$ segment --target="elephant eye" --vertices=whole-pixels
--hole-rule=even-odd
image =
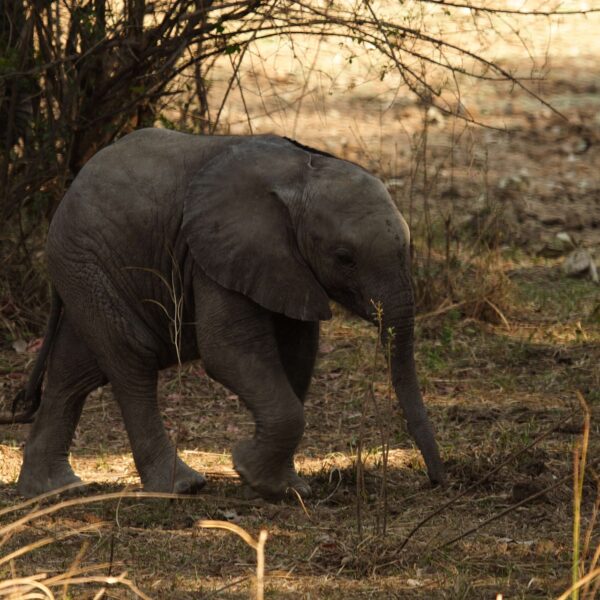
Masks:
[[[335,255],[338,263],[343,266],[348,267],[352,267],[356,264],[353,256],[350,250],[343,248],[339,248],[335,250]]]

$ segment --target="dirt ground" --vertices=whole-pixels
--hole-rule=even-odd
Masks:
[[[381,354],[374,363],[376,330],[336,308],[333,320],[323,324],[319,361],[307,404],[307,428],[297,458],[298,470],[310,481],[315,496],[303,505],[294,499],[277,505],[245,498],[228,454],[233,443],[252,432],[251,418],[235,396],[206,377],[200,363],[162,372],[159,391],[164,419],[185,461],[208,476],[208,486],[195,500],[119,499],[63,508],[7,534],[4,528],[29,511],[14,491],[28,426],[2,427],[0,437],[0,581],[40,573],[120,574],[124,571],[150,598],[251,598],[255,552],[233,533],[200,528],[202,518],[234,521],[255,536],[266,528],[266,597],[286,599],[411,598],[555,598],[571,584],[573,447],[580,438],[582,419],[576,392],[580,392],[593,412],[587,463],[600,457],[600,288],[588,279],[568,279],[560,268],[565,250],[556,248],[556,233],[568,232],[572,240],[593,252],[600,249],[600,70],[597,63],[599,19],[593,16],[565,26],[546,80],[535,88],[569,117],[568,123],[518,90],[465,83],[465,99],[475,116],[507,131],[471,127],[426,108],[374,76],[364,84],[357,66],[342,70],[334,48],[325,46],[306,83],[307,70],[289,67],[281,45],[262,46],[240,74],[248,112],[253,116],[250,127],[236,89],[221,118],[231,132],[275,131],[362,163],[383,176],[420,241],[424,213],[429,209],[437,220],[449,216],[460,240],[494,208],[501,235],[494,266],[506,276],[505,300],[497,323],[468,318],[457,309],[418,317],[417,360],[422,386],[449,475],[449,487],[432,489],[395,405],[389,406],[385,362]],[[89,398],[71,451],[75,472],[94,485],[90,493],[110,493],[139,485],[120,416],[107,387]],[[0,353],[0,402],[6,406],[25,381],[35,355],[35,340],[25,339],[25,345],[6,340]],[[589,469],[584,483],[581,522],[583,542],[597,496],[595,473]],[[93,598],[102,585],[93,581],[63,591],[66,598]],[[54,542],[5,562],[11,552],[47,537]],[[455,503],[420,526],[404,546],[408,533],[444,503],[468,489]],[[467,489],[546,431],[548,435],[506,463],[485,482]],[[223,91],[229,73],[225,65],[215,72],[212,95]],[[380,412],[390,444],[387,472],[383,467]],[[107,598],[133,598],[131,590],[117,584],[104,592]],[[586,566],[600,542],[598,525],[587,540]],[[505,62],[521,69],[517,49],[505,49]],[[357,477],[359,443],[365,476]],[[299,62],[313,65],[310,53]],[[516,506],[534,493],[536,500]],[[375,388],[376,407],[368,389]]]
[[[421,320],[417,359],[428,404],[451,481],[447,489],[430,489],[421,462],[396,412],[389,418],[391,447],[387,477],[387,511],[382,508],[380,431],[367,388],[374,381],[381,407],[385,407],[386,387],[385,363],[380,356],[375,373],[371,373],[376,334],[371,327],[340,313],[324,327],[318,368],[307,404],[307,430],[296,464],[312,485],[316,496],[303,507],[293,501],[277,505],[245,500],[227,453],[234,442],[251,431],[251,421],[237,399],[205,377],[199,364],[184,366],[180,381],[173,369],[162,374],[160,388],[164,417],[186,461],[209,476],[206,492],[194,500],[119,500],[66,509],[36,521],[3,545],[4,554],[46,536],[57,536],[84,526],[98,527],[34,552],[13,563],[15,577],[40,572],[53,574],[67,571],[78,553],[82,566],[113,562],[113,574],[126,569],[137,585],[154,598],[247,598],[254,562],[253,551],[231,533],[199,529],[199,519],[230,519],[256,535],[261,528],[267,529],[267,598],[494,598],[498,592],[509,598],[552,598],[568,586],[571,548],[572,449],[582,422],[577,415],[420,528],[402,551],[398,551],[408,532],[430,513],[570,414],[579,414],[574,390],[580,390],[595,410],[600,402],[600,325],[591,312],[597,300],[597,288],[592,282],[565,280],[560,270],[547,264],[513,271],[516,310],[509,316],[510,328],[460,320],[451,314],[431,327]],[[120,418],[108,388],[89,399],[71,454],[75,470],[101,494],[139,485]],[[7,508],[20,501],[14,489],[27,425],[3,429],[0,470],[0,506]],[[2,354],[2,396],[10,398],[21,384],[32,355]],[[367,465],[360,494],[362,537],[358,535],[356,457],[363,404],[367,407],[363,449]],[[444,543],[558,481],[558,486],[448,547]],[[588,523],[596,489],[590,472],[584,488],[583,527]],[[589,458],[598,457],[598,421],[593,423]],[[3,515],[3,526],[26,511]],[[589,545],[593,551],[600,540],[596,530]],[[386,535],[380,533],[384,514],[388,515]],[[127,593],[111,590],[112,597],[127,598]],[[12,570],[5,564],[1,575],[6,578]],[[71,597],[89,597],[77,590]]]

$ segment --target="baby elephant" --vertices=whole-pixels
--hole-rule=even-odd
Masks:
[[[307,496],[311,488],[296,474],[293,457],[304,430],[304,404],[318,348],[319,321],[331,318],[330,298],[365,319],[373,321],[373,302],[383,305],[383,337],[393,327],[391,377],[410,432],[423,455],[432,483],[444,481],[444,470],[419,389],[413,353],[414,304],[410,273],[408,228],[381,181],[359,166],[278,136],[196,136],[158,129],[144,129],[126,136],[93,157],[77,176],[53,218],[47,239],[47,263],[54,293],[47,334],[23,398],[31,408],[3,421],[24,422],[35,416],[18,483],[19,493],[30,497],[78,481],[68,461],[69,448],[87,395],[109,381],[121,410],[144,490],[196,493],[206,481],[178,458],[163,425],[157,404],[157,372],[171,364],[201,358],[208,374],[243,399],[255,419],[255,437],[238,442],[233,449],[233,463],[240,476],[255,492],[268,499],[279,499],[290,487]],[[174,336],[174,297],[182,326]],[[47,381],[42,398],[42,380],[47,369]]]

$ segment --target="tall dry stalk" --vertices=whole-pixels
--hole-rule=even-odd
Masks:
[[[376,421],[381,445],[381,483],[378,494],[377,510],[375,516],[377,533],[384,536],[387,530],[388,510],[388,498],[387,494],[390,441],[390,426],[394,393],[391,375],[391,352],[394,334],[392,330],[387,331],[385,348],[381,343],[383,336],[383,308],[380,302],[372,302],[378,329],[372,360],[369,382],[366,396],[361,404],[361,418],[357,445],[356,466],[356,504],[357,526],[359,538],[363,539],[363,505],[366,494],[365,483],[365,460],[363,454],[367,412],[367,401],[371,402]],[[375,388],[377,365],[382,348],[386,364],[386,392],[384,397],[385,403],[383,407],[380,405]]]
[[[256,570],[255,600],[264,600],[264,582],[265,560],[264,550],[268,534],[266,530],[262,529],[259,533],[257,541],[245,530],[241,527],[230,522],[217,520],[203,520],[198,523],[200,527],[206,528],[223,529],[233,532],[243,539],[249,546],[255,550],[257,563]]]
[[[600,543],[598,546],[586,569],[586,561],[600,505],[600,483],[597,478],[597,496],[593,507],[591,517],[584,538],[583,547],[581,543],[581,528],[583,488],[587,465],[591,420],[591,412],[582,394],[577,390],[577,397],[584,416],[582,436],[576,443],[573,453],[573,526],[572,545],[571,586],[559,599],[564,600],[569,597],[573,600],[579,600],[581,590],[586,600],[593,600],[600,587],[600,569],[597,564],[600,559]],[[595,582],[594,587],[590,585]]]
[[[581,508],[587,453],[589,443],[590,421],[590,412],[586,402],[580,392],[577,392],[577,396],[584,414],[583,433],[581,439],[576,443],[573,454],[573,537],[572,568],[572,585],[576,586],[582,575],[581,571],[582,567],[580,559]],[[572,600],[579,600],[579,588],[575,587],[571,595]]]

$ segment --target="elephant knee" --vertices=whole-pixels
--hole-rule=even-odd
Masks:
[[[294,400],[279,407],[275,410],[267,411],[257,418],[257,437],[277,448],[288,451],[297,447],[303,435],[305,422],[303,406],[296,397]]]

